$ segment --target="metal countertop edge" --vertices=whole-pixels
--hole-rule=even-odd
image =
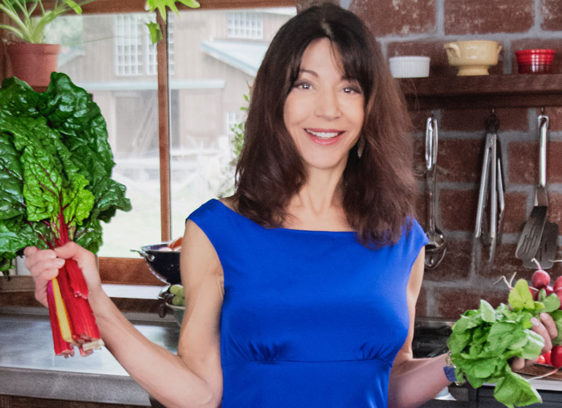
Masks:
[[[124,404],[150,406],[149,394],[143,389],[129,376],[71,372],[65,371],[47,370],[23,368],[0,367],[0,394],[7,395],[43,398],[104,403]]]

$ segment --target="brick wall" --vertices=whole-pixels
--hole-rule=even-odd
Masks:
[[[487,248],[473,243],[473,236],[485,134],[484,122],[490,111],[476,107],[470,110],[437,110],[430,112],[412,112],[416,130],[416,166],[420,175],[420,185],[423,192],[424,150],[424,130],[426,117],[432,112],[438,120],[440,128],[439,152],[437,164],[438,222],[446,237],[448,248],[444,261],[435,271],[426,271],[417,310],[419,316],[446,318],[456,318],[465,309],[477,307],[480,298],[484,298],[495,304],[506,300],[507,290],[504,283],[494,283],[503,275],[508,277],[516,272],[518,277],[530,278],[533,271],[524,267],[514,254],[521,230],[533,206],[538,154],[537,109],[495,109],[500,121],[501,148],[505,167],[506,187],[506,206],[501,239],[493,265],[489,268],[483,260],[487,254]],[[562,1],[555,0],[340,0],[339,4],[363,17],[380,42],[387,57],[398,55],[426,55],[431,57],[431,76],[455,76],[457,70],[448,66],[443,44],[449,41],[475,39],[498,40],[503,46],[498,65],[490,69],[490,75],[517,74],[515,50],[526,48],[554,48],[557,52],[553,72],[562,73]],[[547,181],[549,185],[549,215],[551,221],[559,223],[562,217],[562,136],[562,107],[548,107],[545,112],[550,116],[550,127],[547,163]],[[421,195],[419,203],[419,221],[426,226],[426,195]],[[555,264],[550,273],[555,276],[562,275],[562,264]],[[300,0],[299,9],[316,2]]]

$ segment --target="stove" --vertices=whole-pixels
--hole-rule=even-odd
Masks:
[[[414,335],[412,345],[414,358],[433,357],[448,352],[447,341],[451,333],[451,327],[453,323],[448,321],[431,319],[419,319],[416,323],[414,330]]]

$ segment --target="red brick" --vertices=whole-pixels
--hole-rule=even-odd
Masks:
[[[562,2],[559,0],[541,0],[541,12],[543,19],[541,26],[542,30],[557,31],[562,31]]]
[[[444,230],[449,230],[474,231],[474,222],[476,214],[476,209],[478,193],[476,190],[457,190],[445,189],[440,192],[440,203],[442,226]]]
[[[425,0],[421,1],[405,0],[378,0],[375,6],[371,0],[353,0],[349,9],[364,19],[376,36],[393,35],[406,35],[422,33],[435,33],[435,0]]]
[[[517,74],[518,70],[517,60],[515,52],[519,50],[541,48],[550,49],[554,49],[556,53],[554,59],[552,69],[552,73],[562,73],[562,39],[529,38],[526,39],[513,41],[512,46],[513,57],[512,60],[512,72]]]
[[[508,147],[509,161],[509,179],[511,183],[515,183],[536,184],[538,180],[538,142],[511,142]],[[547,171],[546,169],[547,184],[562,182],[562,162],[559,158],[562,156],[562,142],[549,140],[547,147]]]
[[[550,192],[548,198],[549,198],[548,205],[548,214],[550,222],[560,223],[562,219],[562,194],[557,192]]]
[[[558,131],[562,130],[562,107],[546,107],[545,110],[545,114],[549,116],[549,121],[550,131]],[[561,53],[562,55],[562,50]]]
[[[491,268],[485,268],[485,267],[477,269],[477,273],[479,276],[497,279],[501,278],[503,275],[508,281],[515,273],[515,279],[523,278],[526,279],[530,279],[532,272],[524,267],[522,261],[515,257],[515,253],[517,244],[502,244],[497,247],[494,262]],[[503,282],[501,282],[496,285],[500,288],[507,288]]]
[[[429,110],[416,110],[414,111],[409,111],[410,117],[412,124],[413,128],[413,132],[420,133],[424,136],[425,134],[426,123],[427,119],[433,113]]]
[[[521,231],[528,217],[528,211],[527,207],[528,197],[526,193],[512,192],[507,192],[505,195],[505,211],[502,226],[502,233],[516,233]]]
[[[485,134],[485,123],[491,112],[487,109],[466,109],[458,110],[443,110],[441,118],[441,128],[445,130],[470,131],[479,131]],[[499,108],[494,111],[500,122],[499,134],[501,138],[501,132],[507,130],[528,130],[527,109],[523,108]]]
[[[428,290],[428,296],[432,297],[436,306],[432,316],[457,320],[466,310],[479,308],[480,298],[488,301],[492,306],[496,307],[501,303],[507,303],[508,290],[506,289],[491,287],[484,281],[481,288],[476,285],[463,288],[438,287]],[[428,313],[432,313],[431,309]]]
[[[482,161],[483,140],[467,139],[442,139],[438,142],[438,158],[437,163],[439,171],[438,174],[438,181],[463,182],[467,182],[474,183],[479,181],[481,171]]]
[[[424,274],[424,281],[430,282],[431,281],[441,282],[452,281],[463,281],[469,279],[471,260],[471,243],[468,241],[462,241],[453,239],[445,235],[445,239],[447,244],[447,249],[442,262],[435,270],[426,270]]]
[[[445,12],[445,20],[444,24],[445,34],[449,35],[454,34],[473,34],[525,32],[532,28],[534,23],[534,0],[476,0],[468,2],[465,0],[448,0],[444,2]]]

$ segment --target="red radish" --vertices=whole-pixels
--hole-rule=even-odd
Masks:
[[[552,285],[547,285],[545,288],[546,294],[547,296],[553,293],[554,293],[554,289]]]
[[[562,275],[555,280],[553,287],[554,291],[555,291],[560,288],[562,288]]]
[[[544,355],[540,355],[537,360],[537,363],[540,364],[546,364],[546,363]]]
[[[545,364],[550,365],[552,365],[551,358],[551,351],[549,351],[543,354],[543,355],[545,362]]]
[[[562,346],[558,345],[557,345],[552,348],[550,357],[551,359],[551,363],[554,367],[558,368],[562,367]]]
[[[533,274],[531,280],[532,286],[539,289],[544,288],[545,288],[549,285],[550,281],[550,275],[545,271],[541,269],[537,269]]]

